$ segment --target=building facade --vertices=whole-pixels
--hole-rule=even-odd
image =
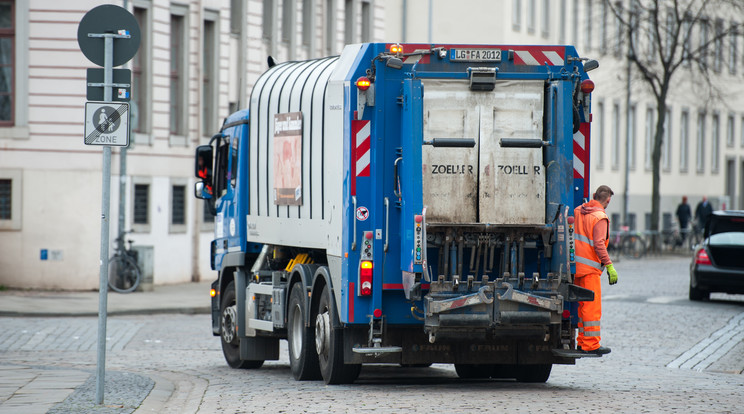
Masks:
[[[570,44],[575,46],[581,56],[598,60],[601,66],[589,74],[596,86],[593,95],[593,120],[591,128],[591,188],[607,183],[616,193],[607,211],[616,230],[624,221],[624,197],[627,193],[627,223],[632,230],[649,230],[651,221],[652,167],[651,160],[652,142],[656,118],[656,102],[634,68],[627,83],[627,37],[611,11],[608,0],[517,0],[450,2],[431,0],[389,0],[386,4],[386,37],[392,41],[447,43],[548,44]],[[692,65],[683,65],[677,73],[669,95],[661,160],[660,207],[660,229],[671,228],[675,223],[674,213],[683,196],[687,196],[694,212],[697,203],[706,195],[715,208],[744,209],[744,57],[744,16],[741,9],[709,8],[711,15],[705,16],[692,29],[691,48],[695,49],[718,33],[727,31],[732,33],[708,45],[708,58],[713,70],[712,82],[719,95],[712,99],[703,91],[704,81]],[[638,53],[655,54],[644,29],[634,35]],[[670,2],[660,1],[662,13],[671,13]],[[611,2],[627,9],[631,6],[631,0]],[[650,0],[633,0],[637,4],[649,6]]]
[[[136,0],[106,1],[0,0],[0,241],[0,286],[19,288],[62,289],[98,289],[101,222],[102,147],[83,145],[87,68],[96,66],[84,57],[77,43],[78,24],[86,12],[103,3],[124,6],[133,14],[141,29],[141,46],[133,59],[122,67],[132,69],[131,145],[124,153],[114,146],[112,160],[110,231],[112,242],[119,231],[120,184],[123,196],[123,229],[134,231],[126,237],[149,252],[154,284],[181,283],[212,276],[209,266],[209,247],[213,232],[213,219],[193,195],[194,149],[217,133],[224,117],[247,104],[252,85],[267,66],[268,55],[278,62],[338,54],[346,43],[382,40],[384,7],[376,0]]]

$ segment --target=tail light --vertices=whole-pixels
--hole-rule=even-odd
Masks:
[[[711,265],[712,263],[708,254],[707,253],[705,249],[700,249],[697,253],[695,259],[695,264]]]
[[[580,88],[582,92],[585,93],[589,93],[593,92],[595,86],[592,80],[587,79],[583,81],[582,80]]]
[[[362,76],[356,81],[356,85],[360,91],[366,91],[370,88],[371,84],[371,80],[367,77],[366,76]]]
[[[359,284],[360,288],[359,295],[362,296],[368,296],[372,295],[372,288],[373,266],[373,262],[364,260],[360,264],[360,277]]]
[[[564,309],[562,313],[562,318],[565,319],[570,319],[571,315],[571,314],[570,310],[566,309]]]

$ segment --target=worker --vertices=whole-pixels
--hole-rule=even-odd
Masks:
[[[579,318],[577,344],[579,350],[584,353],[600,355],[611,353],[611,348],[600,346],[601,292],[601,276],[603,269],[607,269],[610,285],[617,283],[618,276],[607,251],[609,240],[609,220],[605,210],[609,204],[614,193],[609,186],[602,185],[597,188],[592,200],[581,205],[574,210],[575,220],[576,260],[576,272],[574,282],[578,286],[594,291],[594,301],[579,301],[578,312]]]

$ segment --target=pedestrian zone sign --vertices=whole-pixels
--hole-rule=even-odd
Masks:
[[[84,144],[89,145],[116,146],[129,146],[129,104],[125,102],[86,102],[85,111],[85,129]]]

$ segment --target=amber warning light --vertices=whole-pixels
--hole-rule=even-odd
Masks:
[[[357,86],[359,90],[364,91],[368,90],[371,85],[371,83],[370,79],[365,76],[361,76],[356,82],[356,86]]]
[[[581,82],[581,91],[584,93],[589,93],[593,92],[594,88],[594,82],[588,79],[587,79]]]

